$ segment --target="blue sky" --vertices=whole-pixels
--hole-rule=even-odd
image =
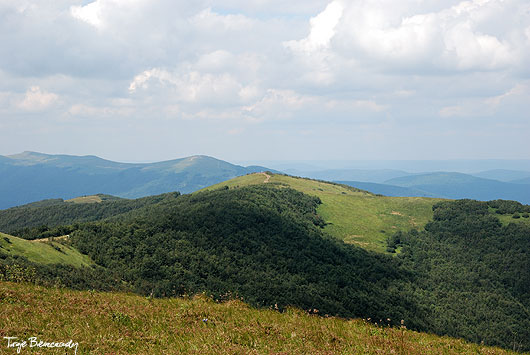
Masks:
[[[530,3],[524,0],[418,1],[367,0],[363,1],[278,0],[174,1],[133,0],[53,1],[0,0],[0,155],[30,150],[47,153],[92,154],[119,161],[154,161],[205,153],[229,161],[262,160],[529,159],[530,142]]]

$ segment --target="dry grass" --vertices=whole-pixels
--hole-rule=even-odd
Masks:
[[[50,289],[31,285],[0,282],[0,347],[0,354],[15,354],[15,350],[6,348],[5,336],[15,336],[22,339],[34,336],[47,341],[67,341],[71,339],[79,343],[78,354],[298,354],[501,354],[508,353],[500,349],[470,344],[460,340],[420,333],[402,329],[375,326],[362,320],[347,320],[315,316],[295,309],[290,309],[283,313],[272,310],[258,310],[249,307],[241,301],[234,300],[223,303],[216,303],[205,297],[162,299],[151,299],[129,294],[69,291],[62,289]],[[65,349],[56,352],[49,350],[42,354],[65,353]]]
[[[78,197],[71,199],[65,201],[65,202],[78,203],[99,203],[103,201],[101,197],[96,195],[91,195],[89,196],[84,196]]]

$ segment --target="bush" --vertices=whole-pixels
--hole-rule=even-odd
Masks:
[[[518,214],[517,212],[513,214],[512,217],[512,218],[517,219],[521,218],[520,217],[519,212]]]

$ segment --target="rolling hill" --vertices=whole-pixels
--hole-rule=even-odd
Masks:
[[[378,196],[368,192],[347,186],[328,182],[292,177],[279,174],[267,175],[263,173],[253,173],[226,181],[203,189],[208,190],[220,189],[224,186],[239,187],[264,184],[283,187],[287,186],[304,193],[320,198],[323,203],[318,206],[318,212],[326,222],[325,231],[348,243],[352,243],[369,250],[384,252],[386,248],[386,239],[398,230],[405,231],[414,228],[421,228],[432,216],[432,205],[439,200],[419,197],[392,197]],[[179,194],[171,193],[131,200],[115,198],[103,195],[82,197],[67,201],[60,199],[40,201],[0,211],[0,230],[27,239],[39,238],[67,233],[69,230],[53,229],[58,226],[106,219],[155,204],[165,199],[175,199]],[[106,199],[98,203],[83,203],[102,199]]]
[[[377,183],[382,183],[390,179],[399,177],[415,175],[402,170],[392,169],[330,169],[310,171],[301,171],[293,169],[284,170],[291,175],[297,175],[314,179],[319,179],[331,181],[335,180],[348,181],[359,181]]]
[[[511,181],[512,183],[519,184],[525,184],[530,185],[530,177],[526,178],[524,178]]]
[[[482,178],[496,180],[506,182],[513,182],[517,180],[526,179],[530,179],[530,171],[515,170],[501,169],[492,169],[494,170],[489,170],[471,174],[471,175]]]
[[[292,177],[265,172],[239,177],[188,195],[168,194],[152,197],[152,201],[99,220],[76,223],[70,235],[71,245],[94,261],[96,266],[82,270],[53,267],[43,270],[39,264],[22,264],[37,271],[49,283],[64,282],[68,286],[83,289],[110,289],[118,287],[144,295],[168,297],[204,293],[219,301],[238,298],[257,308],[277,308],[288,313],[292,306],[319,314],[346,317],[361,317],[398,326],[403,319],[408,328],[464,338],[475,342],[523,350],[530,349],[528,298],[528,225],[523,215],[516,223],[501,223],[497,216],[528,212],[528,206],[508,201],[483,202],[467,200],[451,201],[427,198],[401,198],[380,196],[344,185]],[[106,204],[132,202],[128,199],[94,203],[45,203],[40,207],[42,216],[49,219],[55,206],[66,206],[65,216],[78,206],[88,206],[103,210],[107,209]],[[119,313],[102,311],[122,326],[134,321],[122,308]],[[392,255],[362,249],[380,250],[385,244]],[[207,323],[211,316],[205,313],[197,324]],[[363,233],[364,244],[351,233]],[[0,279],[5,262],[0,258]],[[18,259],[6,258],[12,265]]]
[[[385,196],[402,197],[411,197],[415,196],[420,197],[434,197],[432,198],[440,197],[433,193],[428,192],[412,188],[398,186],[392,185],[357,181],[334,181],[337,183],[343,184],[354,187],[369,191],[376,194],[380,194]]]
[[[342,240],[362,247],[366,249],[382,252],[386,250],[386,239],[399,229],[403,231],[424,226],[432,217],[432,207],[439,199],[416,197],[396,197],[378,196],[372,193],[344,185],[328,182],[294,177],[278,174],[272,174],[268,179],[263,172],[240,177],[207,188],[204,190],[213,190],[225,187],[232,188],[267,183],[291,188],[312,196],[319,197],[323,203],[317,207],[318,214],[326,221],[325,231]]]
[[[480,178],[466,174],[446,172],[433,173],[401,177],[388,180],[384,183],[386,184],[421,190],[446,198],[459,199],[467,198],[485,201],[498,199],[513,200],[526,204],[530,203],[530,185],[519,184],[503,182],[495,180]]]
[[[93,156],[50,155],[32,152],[25,152],[20,154],[0,157],[0,197],[0,209],[3,209],[45,199],[69,199],[84,195],[107,194],[127,198],[134,198],[176,191],[187,193],[238,176],[267,169],[262,167],[243,167],[210,157],[201,155],[162,162],[139,164],[113,162]]]
[[[126,213],[150,205],[155,204],[165,199],[173,199],[179,196],[179,193],[174,192],[140,198],[132,200],[118,198],[107,195],[93,195],[80,197],[65,201],[61,199],[44,200],[3,210],[0,210],[0,231],[15,235],[25,239],[43,238],[62,235],[70,233],[73,228],[66,225],[101,220]]]

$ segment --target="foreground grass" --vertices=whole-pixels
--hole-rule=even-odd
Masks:
[[[30,241],[5,234],[0,233],[0,253],[15,256],[23,256],[32,262],[46,264],[68,264],[76,267],[89,266],[94,264],[92,260],[87,256],[82,254],[75,249],[63,244],[56,242],[40,241]]]
[[[258,310],[249,307],[241,301],[234,300],[223,303],[216,303],[205,297],[162,299],[149,299],[135,295],[116,293],[84,292],[61,289],[53,289],[30,285],[0,282],[0,354],[15,354],[16,350],[6,348],[7,341],[3,337],[17,337],[22,340],[33,336],[45,341],[73,341],[79,343],[78,354],[178,354],[184,353],[201,354],[417,354],[506,354],[504,350],[467,343],[461,340],[414,332],[409,330],[375,326],[362,320],[347,320],[310,315],[299,310],[289,309],[283,313],[272,310]],[[55,351],[49,350],[40,353],[65,353],[64,349]],[[22,349],[22,353],[28,353],[30,349]]]
[[[324,229],[330,234],[348,243],[355,244],[369,250],[385,252],[386,248],[386,239],[397,231],[407,231],[414,228],[422,228],[432,217],[432,206],[441,199],[418,197],[394,197],[378,196],[368,192],[354,189],[347,186],[307,179],[280,175],[271,175],[269,183],[287,186],[307,194],[320,197],[322,203],[318,208],[318,212],[328,224]],[[239,177],[213,186],[206,189],[216,189],[225,186],[233,188],[264,183],[266,176],[260,173]]]

